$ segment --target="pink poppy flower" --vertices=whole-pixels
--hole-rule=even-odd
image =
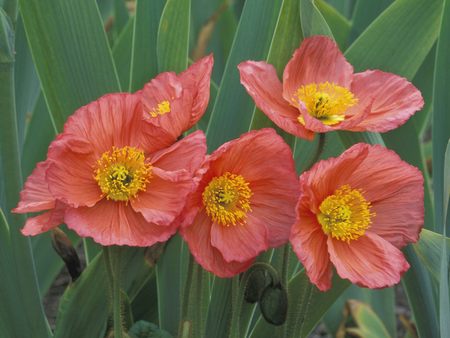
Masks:
[[[252,263],[257,255],[271,247],[277,247],[288,241],[291,226],[295,219],[295,205],[298,194],[298,183],[291,151],[288,145],[271,129],[247,132],[239,138],[226,143],[208,157],[198,172],[198,187],[192,194],[182,215],[184,219],[180,231],[189,246],[191,253],[202,267],[220,277],[230,277],[247,269]]]
[[[348,63],[334,41],[324,36],[314,36],[304,40],[286,66],[283,75],[283,84],[279,80],[274,67],[264,62],[246,61],[238,66],[242,83],[259,108],[277,125],[289,133],[305,139],[312,139],[315,132],[325,132],[337,130],[384,132],[394,129],[405,123],[414,113],[423,107],[423,99],[419,90],[404,78],[394,74],[376,70],[370,70],[354,74],[352,65]]]
[[[177,75],[173,72],[166,72],[162,73],[145,85],[143,89],[139,92],[142,98],[144,119],[166,130],[175,140],[185,131],[191,128],[198,122],[205,112],[209,101],[210,91],[210,79],[214,60],[212,54],[196,62],[185,71]]]
[[[310,279],[320,290],[325,291],[331,287],[332,265],[334,265],[339,276],[345,278],[358,285],[371,288],[380,288],[394,285],[399,282],[401,276],[410,266],[399,249],[409,243],[417,241],[424,219],[424,199],[423,177],[418,169],[402,161],[396,153],[377,145],[375,146],[359,143],[350,148],[337,158],[333,158],[316,163],[312,169],[302,174],[300,178],[300,196],[297,206],[297,218],[291,232],[290,241],[296,254],[304,266]]]
[[[203,132],[196,132],[172,145],[172,137],[159,128],[142,120],[142,108],[139,95],[125,94],[109,94],[77,110],[66,122],[63,133],[50,145],[47,160],[40,163],[25,183],[18,206],[12,211],[21,213],[50,210],[28,220],[22,231],[24,235],[36,235],[64,223],[83,237],[91,237],[97,242],[103,245],[149,246],[166,240],[177,231],[178,224],[173,222],[184,207],[186,198],[194,186],[192,175],[201,164],[207,151]]]

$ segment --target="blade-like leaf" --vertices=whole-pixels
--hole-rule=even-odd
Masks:
[[[2,253],[0,260],[2,275],[0,279],[0,302],[3,310],[0,317],[3,324],[0,329],[1,335],[7,337],[46,337],[50,336],[40,298],[30,247],[29,239],[24,237],[18,230],[23,225],[25,218],[21,215],[14,215],[9,212],[17,203],[22,182],[20,166],[20,156],[15,101],[14,78],[14,37],[13,22],[0,7],[0,125],[2,129],[0,133],[0,175],[2,179],[0,187],[0,208],[6,211],[6,215],[1,214],[0,226],[2,233],[1,243]]]
[[[281,0],[247,0],[245,4],[233,44],[219,89],[208,127],[207,134],[208,145],[210,150],[215,149],[223,143],[238,136],[249,128],[254,107],[253,101],[242,86],[239,83],[239,73],[236,66],[241,62],[247,60],[258,60],[265,59],[278,16]]]
[[[109,92],[116,92],[120,90],[118,79],[100,16],[95,2],[89,0],[69,1],[35,0],[21,0],[20,5],[22,16],[30,47],[41,83],[42,89],[54,123],[60,131],[67,116],[73,113],[75,109]]]
[[[157,54],[156,50],[159,22],[164,5],[164,1],[160,0],[155,1],[141,0],[136,1],[136,14],[134,22],[134,30],[131,59],[132,58],[130,77],[130,91],[132,92],[139,89],[148,81],[157,75],[158,71]]]

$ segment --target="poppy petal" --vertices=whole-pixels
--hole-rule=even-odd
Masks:
[[[349,279],[351,282],[360,286],[371,288],[378,288],[389,287],[399,282],[402,274],[409,269],[409,264],[405,259],[402,252],[394,246],[374,233],[367,231],[365,235],[349,243],[333,239],[329,236],[328,241],[328,248],[331,260],[335,266],[338,274],[343,278]]]
[[[299,111],[283,98],[282,85],[277,76],[275,68],[271,65],[264,62],[247,61],[237,65],[240,72],[241,83],[255,102],[258,108],[262,110],[278,127],[296,136],[310,140],[315,136],[311,131],[305,129],[303,125],[298,121]]]
[[[300,47],[295,51],[293,56],[286,66],[283,75],[283,96],[289,102],[296,98],[296,93],[300,86],[314,83],[317,84],[328,82],[344,87],[349,88],[352,80],[353,68],[351,64],[347,62],[344,56],[334,41],[328,37],[324,36],[314,36],[303,40]]]

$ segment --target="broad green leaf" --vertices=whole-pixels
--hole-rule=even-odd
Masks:
[[[122,88],[129,88],[131,67],[131,56],[132,44],[134,25],[134,17],[132,17],[126,26],[122,31],[115,41],[112,51],[114,61],[117,71],[119,80]]]
[[[419,336],[420,337],[439,337],[439,324],[433,282],[426,268],[421,262],[412,246],[407,246],[403,251],[411,267],[402,277],[402,284],[407,296],[409,304],[412,310],[413,316]]]
[[[420,235],[420,239],[417,243],[413,245],[414,250],[419,258],[423,263],[426,268],[430,271],[431,275],[435,280],[436,282],[439,281],[440,273],[440,267],[442,252],[442,248],[444,241],[443,235],[437,233],[429,230],[423,229]],[[446,237],[445,241],[450,249],[450,238]]]
[[[335,8],[343,15],[348,19],[352,19],[352,14],[354,11],[354,7],[356,2],[358,1],[352,0],[327,0],[327,2]]]
[[[393,0],[379,0],[375,1],[371,0],[359,0],[356,1],[352,18],[352,23],[350,37],[351,41],[355,40],[379,15],[381,13],[391,4]]]
[[[324,319],[324,322],[329,332],[334,336],[335,336],[342,321],[345,321],[344,310],[347,301],[353,299],[365,303],[373,309],[374,313],[383,323],[389,333],[392,337],[396,337],[397,327],[395,312],[395,302],[396,298],[393,288],[386,288],[378,290],[363,288],[353,285],[345,291],[327,312]]]
[[[439,20],[442,7],[442,0],[397,0],[380,15],[355,41],[345,53],[347,58],[353,65],[356,72],[368,69],[378,69],[395,73],[410,79],[414,76],[436,40],[439,28]]]
[[[450,4],[448,0],[445,0],[444,10],[441,23],[439,39],[437,45],[433,90],[433,106],[432,129],[433,153],[433,172],[434,208],[436,223],[438,232],[443,233],[443,230],[446,225],[443,213],[448,201],[448,195],[444,196],[444,161],[447,144],[450,137],[450,116],[448,108],[450,104],[450,96],[447,94],[450,87],[450,74],[448,74],[448,69],[450,65],[450,47],[448,43],[450,36]],[[447,233],[450,233],[450,223],[447,223]]]
[[[412,81],[415,86],[421,91],[424,101],[424,106],[422,110],[418,112],[416,112],[413,118],[415,128],[418,134],[419,135],[423,135],[431,119],[431,114],[433,103],[433,87],[434,73],[436,54],[436,45],[430,51],[426,58],[417,72]],[[431,158],[431,152],[430,155]]]
[[[281,3],[281,0],[247,0],[245,4],[229,57],[214,105],[207,132],[207,136],[208,146],[210,150],[214,150],[223,143],[238,136],[248,130],[251,120],[254,107],[253,101],[242,86],[239,83],[239,74],[237,66],[240,62],[247,60],[260,60],[266,57],[277,19]]]
[[[103,258],[103,254],[99,254],[83,272],[78,280],[67,288],[60,300],[55,331],[55,337],[74,338],[84,337],[103,338],[107,325],[110,303],[108,276],[105,267],[105,263]],[[142,269],[148,269],[145,265],[143,257],[143,250],[134,248],[123,247],[121,261],[122,271],[127,272],[122,274],[121,286],[126,291],[128,291],[133,281],[135,275]]]
[[[215,277],[213,285],[207,318],[205,332],[205,337],[226,338],[230,329],[231,309],[231,280]]]
[[[332,37],[333,35],[330,28],[322,14],[319,10],[316,4],[316,0],[300,0],[300,13],[302,30],[305,37],[308,37],[314,35],[324,35]]]
[[[125,4],[125,0],[114,0],[114,21],[113,26],[114,32],[116,36],[120,35],[120,34],[126,25],[129,20],[129,15],[128,10]]]
[[[157,44],[158,28],[164,4],[163,0],[150,1],[146,0],[137,0],[136,5],[136,14],[134,22],[134,30],[131,54],[132,61],[130,75],[130,91],[132,92],[142,88],[144,84],[157,75],[158,71],[157,55],[156,48]]]
[[[32,110],[33,111],[40,93],[40,84],[34,66],[33,62],[27,42],[24,29],[21,18],[19,18],[16,28],[16,38],[15,47],[16,51],[15,56],[15,76],[14,80],[15,84],[17,121],[18,127],[19,146],[21,151],[24,141],[27,127]]]
[[[0,279],[0,302],[6,311],[2,311],[0,321],[3,321],[0,331],[1,335],[7,337],[29,337],[33,336],[46,337],[50,335],[42,306],[30,248],[30,241],[19,232],[19,228],[23,226],[25,219],[22,215],[16,215],[9,212],[17,203],[22,182],[15,102],[14,73],[14,37],[13,22],[0,7],[0,125],[2,129],[0,133],[0,177],[4,178],[0,187],[0,209],[6,211],[6,215],[2,212],[0,216],[0,226],[2,233],[1,243],[2,253],[0,260],[2,275]]]
[[[357,327],[347,328],[347,332],[362,338],[388,338],[392,337],[388,332],[382,321],[372,309],[367,305],[359,301],[353,300],[348,300],[348,308],[354,321],[356,322]]]
[[[158,293],[159,325],[163,329],[174,335],[177,333],[181,312],[181,294],[184,276],[183,272],[187,264],[187,256],[183,254],[186,250],[180,237],[175,235],[168,243],[162,256],[158,262],[156,270]],[[169,71],[181,72],[186,69],[188,64],[188,55],[190,24],[190,10],[191,4],[190,0],[168,0],[163,10],[159,25],[157,40],[157,50],[158,72]]]
[[[158,68],[159,72],[168,71],[180,72],[186,70],[188,63],[190,20],[190,0],[167,0],[160,19],[157,41],[157,50]]]
[[[66,118],[81,106],[88,103],[109,92],[116,92],[120,90],[117,75],[96,3],[90,0],[68,1],[36,0],[20,0],[21,13],[37,72],[41,81],[41,86],[56,128],[60,131]]]
[[[440,329],[441,337],[450,337],[450,323],[448,318],[450,318],[449,275],[449,260],[448,253],[450,252],[446,243],[442,243],[439,285],[439,296],[440,300],[439,303]],[[447,217],[448,206],[450,198],[450,141],[449,139],[446,149],[444,163],[444,187],[443,202],[444,206],[443,215],[444,222],[450,223]],[[444,19],[450,14],[450,5],[448,1],[446,1],[446,5]],[[446,228],[444,224],[444,229],[443,233],[445,238],[447,239],[446,234]]]
[[[341,14],[333,7],[328,4],[323,0],[316,0],[316,7],[321,13],[323,17],[327,23],[332,32],[337,43],[341,48],[345,48],[348,44],[349,37],[351,29],[351,22]]]

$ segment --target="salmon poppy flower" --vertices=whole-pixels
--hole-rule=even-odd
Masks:
[[[277,247],[288,241],[291,226],[295,219],[295,204],[299,194],[298,185],[291,149],[273,129],[247,132],[239,138],[226,143],[209,156],[197,173],[198,187],[191,195],[186,207],[180,232],[188,244],[192,254],[202,267],[220,277],[230,277],[246,270],[252,263],[257,255],[271,247]]]
[[[279,81],[275,68],[271,65],[264,62],[246,61],[238,66],[240,72],[241,82],[257,105],[274,123],[287,132],[305,139],[312,139],[315,132],[325,132],[337,130],[384,132],[397,128],[404,123],[417,111],[423,107],[423,99],[419,90],[404,78],[394,74],[376,70],[369,70],[354,74],[352,65],[348,63],[334,41],[325,36],[314,36],[304,40],[286,66],[283,75],[283,84]]]
[[[410,266],[399,249],[411,242],[416,242],[424,220],[424,199],[423,177],[418,169],[402,161],[396,153],[377,145],[373,146],[359,143],[347,150],[339,157],[318,162],[311,169],[300,176],[300,196],[297,206],[297,218],[291,232],[290,241],[296,254],[304,266],[310,279],[320,290],[325,291],[331,287],[332,265],[334,265],[339,276],[345,278],[358,285],[371,288],[379,288],[391,286],[399,282],[401,276]]]
[[[24,235],[35,235],[48,230],[64,222],[82,237],[91,237],[97,242],[103,245],[149,246],[166,240],[177,231],[178,225],[174,221],[184,207],[186,198],[194,187],[193,174],[203,161],[206,151],[205,137],[202,132],[196,132],[174,144],[170,135],[160,128],[148,123],[142,123],[142,108],[139,95],[125,94],[109,94],[77,110],[66,122],[63,132],[50,145],[46,161],[39,163],[26,182],[18,206],[13,211],[19,213],[49,211],[28,220],[22,231]]]
[[[210,79],[214,60],[212,54],[196,62],[185,71],[177,75],[173,72],[165,72],[160,74],[144,86],[140,93],[143,105],[143,111],[144,117],[147,121],[164,129],[176,140],[182,133],[195,125],[204,114],[208,104],[210,95]]]

